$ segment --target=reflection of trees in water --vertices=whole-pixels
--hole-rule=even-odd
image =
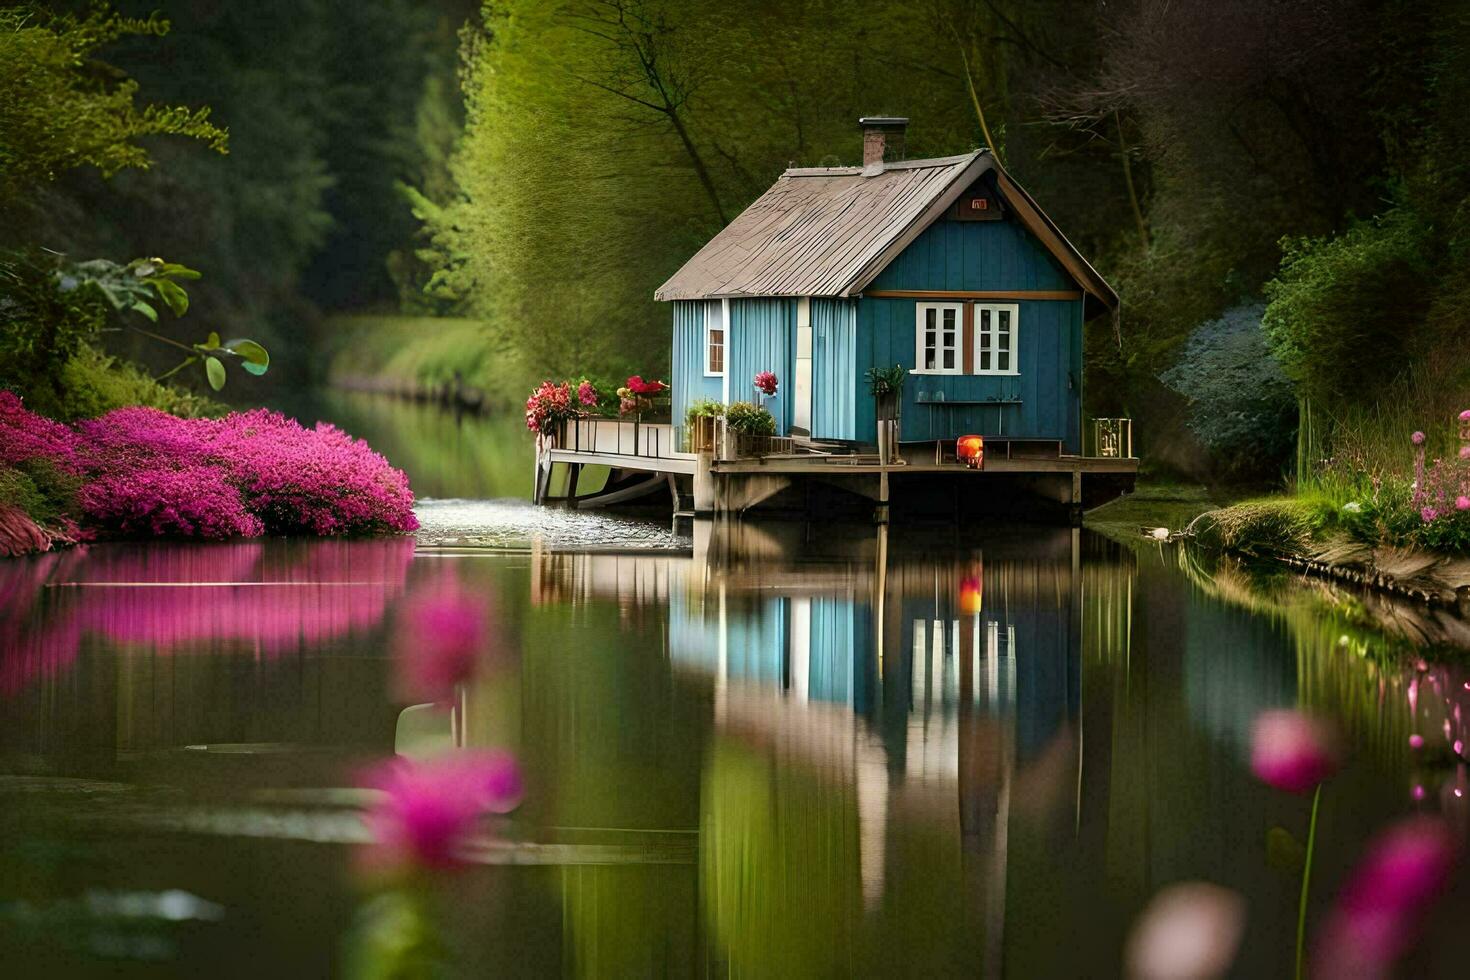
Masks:
[[[1400,773],[1411,756],[1417,766],[1454,763],[1456,741],[1467,742],[1464,716],[1470,709],[1469,672],[1462,665],[1463,657],[1445,656],[1417,647],[1412,639],[1424,637],[1424,612],[1382,595],[1353,590],[1329,581],[1292,573],[1257,570],[1229,558],[1208,563],[1196,551],[1180,548],[1176,559],[1200,595],[1215,604],[1217,615],[1232,621],[1198,657],[1202,673],[1212,664],[1251,656],[1265,644],[1246,644],[1247,633],[1265,623],[1284,637],[1273,645],[1288,653],[1284,688],[1276,697],[1258,699],[1260,708],[1295,703],[1334,719],[1347,741],[1386,773]],[[1242,746],[1251,718],[1242,715],[1235,740]],[[1410,738],[1415,733],[1425,740],[1424,750],[1411,753]],[[1194,686],[1201,690],[1218,686],[1219,676],[1210,676]]]
[[[512,412],[484,415],[453,412],[442,407],[380,395],[332,390],[320,393],[322,414],[347,432],[364,439],[399,468],[411,474],[414,493],[421,498],[531,498],[532,451],[523,420]]]
[[[863,896],[859,876],[858,800],[846,773],[828,774],[788,757],[775,758],[731,740],[717,741],[705,768],[700,863],[703,902],[717,951],[733,976],[829,976],[851,972]]]

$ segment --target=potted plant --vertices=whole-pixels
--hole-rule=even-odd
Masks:
[[[653,399],[668,391],[669,386],[660,380],[645,381],[641,376],[635,375],[628,378],[624,386],[617,389],[620,414],[626,416],[631,415],[638,417],[653,407]]]
[[[528,430],[553,439],[556,446],[564,446],[566,442],[566,422],[580,414],[570,382],[556,383],[546,379],[533,391],[526,402],[525,419]]]
[[[715,448],[717,425],[717,420],[725,415],[725,407],[722,403],[707,399],[701,399],[691,404],[686,411],[685,423],[692,452],[712,452]]]
[[[730,405],[725,413],[727,431],[734,439],[734,457],[761,455],[769,451],[776,428],[775,418],[768,410],[749,402],[737,402]]]
[[[899,419],[901,412],[901,395],[908,373],[901,363],[896,363],[886,368],[869,368],[866,374],[867,383],[876,403],[877,435],[880,460],[885,463],[891,460],[896,453],[899,436]]]

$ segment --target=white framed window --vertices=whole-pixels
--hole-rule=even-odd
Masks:
[[[704,367],[704,376],[709,377],[719,377],[724,375],[727,331],[724,316],[725,303],[719,301],[712,301],[705,304]]]
[[[974,373],[981,375],[1018,375],[1018,304],[975,304],[974,309]]]
[[[962,337],[963,305],[958,303],[917,303],[916,308],[916,356],[914,373],[927,374],[963,374]]]

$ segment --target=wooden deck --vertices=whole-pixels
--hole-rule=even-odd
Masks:
[[[1131,487],[1139,466],[1136,457],[1063,455],[1058,444],[993,442],[981,469],[971,469],[956,461],[943,443],[910,443],[900,446],[900,458],[883,464],[873,452],[844,451],[840,446],[798,444],[797,451],[737,458],[687,452],[682,428],[666,423],[638,423],[624,420],[586,419],[570,426],[561,445],[542,449],[537,471],[537,502],[561,501],[576,507],[597,507],[647,501],[659,493],[671,498],[674,511],[743,513],[757,506],[790,507],[792,489],[803,485],[836,487],[868,499],[885,515],[895,486],[904,500],[922,500],[947,482],[992,479],[1004,498],[1018,490],[1064,506],[1079,515],[1084,500],[1096,501],[1098,491],[1114,495]],[[589,484],[582,477],[586,467],[607,467],[607,481]]]
[[[948,474],[968,476],[982,476],[988,473],[1024,474],[1037,473],[1083,473],[1136,474],[1139,460],[1130,459],[1076,456],[987,458],[982,469],[972,469],[952,461],[941,463],[913,459],[883,465],[871,456],[806,456],[802,455],[731,461],[715,461],[711,468],[716,473],[811,474],[815,473],[844,474]]]

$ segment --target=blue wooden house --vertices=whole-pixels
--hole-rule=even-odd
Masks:
[[[902,365],[907,372],[900,409],[902,442],[942,441],[973,432],[1003,442],[1036,442],[1073,456],[1082,453],[1083,322],[1096,316],[1117,316],[1118,296],[987,150],[936,159],[900,160],[905,118],[863,118],[864,161],[861,167],[791,168],[659,288],[655,297],[673,303],[673,410],[676,421],[695,400],[754,401],[753,375],[768,369],[780,377],[781,391],[768,403],[781,434],[866,445],[876,440],[876,404],[867,384],[868,369]]]

